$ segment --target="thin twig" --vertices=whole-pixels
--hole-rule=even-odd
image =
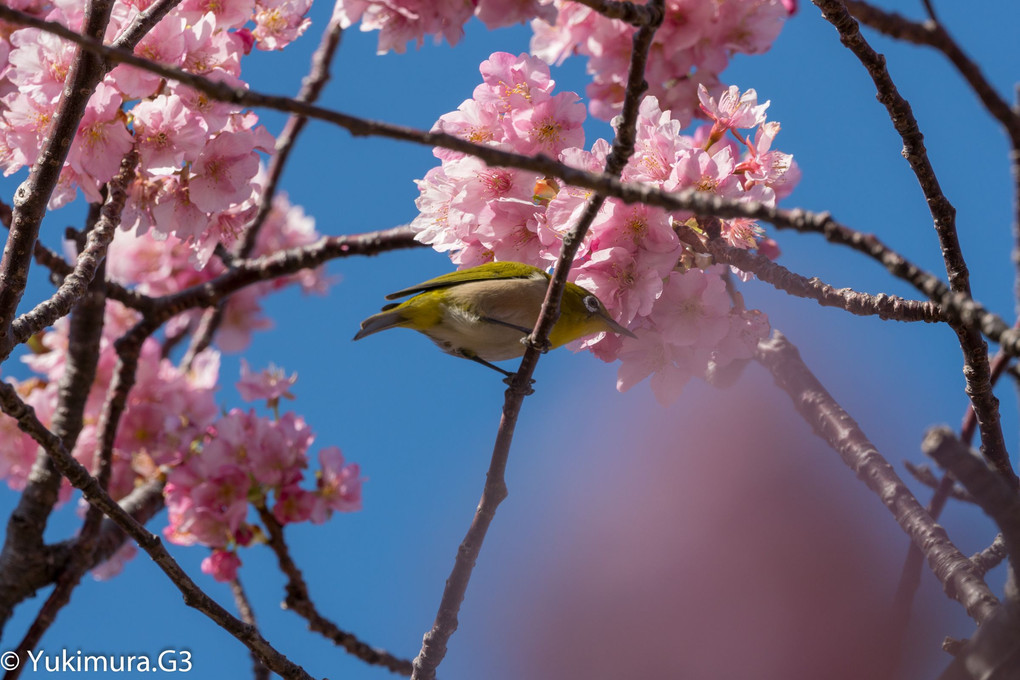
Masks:
[[[1007,553],[1004,539],[1002,533],[998,534],[990,545],[970,558],[979,573],[984,574],[994,568],[999,564],[1007,557]]]
[[[412,665],[409,660],[399,658],[382,649],[374,648],[359,639],[351,633],[341,630],[338,626],[321,615],[310,598],[307,585],[300,570],[292,558],[283,534],[283,528],[269,509],[263,505],[258,507],[259,514],[267,530],[269,546],[276,555],[280,569],[287,576],[286,595],[284,605],[308,621],[309,629],[322,635],[352,655],[369,664],[381,666],[395,673],[407,676],[411,675]]]
[[[253,609],[245,591],[238,577],[236,577],[228,582],[242,621],[253,627],[257,627],[257,623]],[[270,676],[270,671],[259,659],[254,653],[251,653],[253,665],[252,671],[254,680],[269,680]]]
[[[438,611],[432,627],[424,636],[421,650],[413,663],[412,680],[434,680],[437,668],[446,654],[448,641],[459,625],[458,616],[474,566],[497,507],[508,494],[504,476],[514,432],[524,397],[528,394],[539,355],[559,314],[559,306],[570,266],[584,236],[606,196],[599,194],[591,198],[578,222],[564,238],[561,251],[551,278],[535,328],[528,337],[524,357],[505,394],[503,410],[482,495],[470,526],[457,552],[454,566],[445,586]],[[618,176],[633,152],[637,112],[641,94],[647,89],[644,73],[647,56],[655,31],[663,20],[664,0],[655,0],[647,6],[658,15],[634,34],[628,83],[617,135],[606,163],[606,175]]]
[[[907,470],[914,479],[928,487],[936,490],[940,485],[945,477],[937,477],[931,467],[925,464],[919,465],[915,464],[910,461],[905,461],[904,465]],[[975,502],[971,495],[963,488],[954,483],[950,485],[948,497],[962,502],[971,503]],[[932,515],[930,507],[928,513]]]
[[[888,508],[899,525],[922,550],[934,574],[942,584],[947,595],[959,601],[974,620],[980,623],[991,615],[999,603],[972,564],[949,539],[944,529],[934,521],[856,423],[830,395],[802,361],[796,348],[778,331],[774,331],[772,338],[759,344],[757,358],[772,374],[777,385],[791,397],[794,405],[814,431],[838,453],[843,461]]]

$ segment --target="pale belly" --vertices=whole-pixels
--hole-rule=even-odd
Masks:
[[[533,328],[545,294],[547,282],[544,277],[540,280],[524,279],[513,282],[513,294],[508,297],[506,288],[495,289],[493,282],[467,284],[450,289],[449,302],[443,306],[443,323],[424,331],[442,350],[450,354],[474,356],[487,361],[499,361],[522,357],[527,347],[521,341]],[[520,327],[513,328],[485,319],[494,319]],[[504,281],[498,284],[505,287],[508,282]]]

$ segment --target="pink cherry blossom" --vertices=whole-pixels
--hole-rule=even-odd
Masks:
[[[121,160],[132,147],[133,140],[125,125],[121,110],[122,98],[113,87],[105,83],[100,83],[91,97],[80,122],[77,134],[68,156],[67,164],[80,175],[89,177],[96,183],[103,183],[111,179],[119,170]]]
[[[615,318],[636,333],[641,342],[611,334],[599,334],[572,345],[607,361],[621,359],[620,390],[650,375],[653,392],[664,403],[676,398],[689,378],[704,376],[746,356],[768,324],[733,306],[723,280],[725,268],[714,265],[697,243],[718,232],[732,246],[776,252],[759,224],[747,219],[705,221],[692,213],[624,203],[612,198],[603,202],[576,254],[569,278],[598,296]],[[418,216],[413,223],[417,239],[449,254],[453,263],[462,267],[507,259],[546,267],[557,259],[564,236],[577,224],[592,198],[592,191],[519,170],[491,168],[473,157],[436,150],[440,164],[419,180]],[[634,154],[621,174],[624,181],[645,183],[670,192],[691,188],[740,200],[775,205],[777,186],[788,192],[797,178],[792,158],[771,148],[780,126],[765,120],[765,105],[758,106],[754,91],[742,94],[734,87],[719,102],[706,98],[719,121],[683,134],[684,122],[651,95],[640,102]],[[443,116],[435,127],[492,146],[531,154],[544,151],[528,135],[528,122],[557,107],[563,93],[555,93],[546,67],[529,57],[495,53],[482,66],[483,81],[457,111]],[[559,151],[560,162],[595,173],[602,172],[611,145],[598,139],[588,152],[582,148],[579,127],[577,145]],[[740,134],[732,125],[749,125],[755,135]],[[563,12],[581,18],[582,10],[563,8]]]
[[[360,467],[353,463],[346,463],[340,449],[334,446],[325,448],[319,451],[320,472],[318,473],[317,490],[318,501],[311,517],[312,523],[323,523],[333,511],[348,512],[360,510],[362,504],[361,487],[363,480],[360,476]]]
[[[704,86],[714,91],[718,84],[718,76],[734,53],[757,53],[765,50],[777,36],[789,12],[780,0],[722,0],[710,3],[699,0],[667,0],[663,24],[655,34],[645,75],[649,86],[649,94],[656,97],[685,125],[698,111],[697,87]],[[557,0],[554,4],[558,11],[555,22],[539,19],[533,21],[532,53],[551,63],[560,63],[573,53],[588,57],[588,72],[594,79],[587,89],[592,115],[607,120],[620,111],[625,88],[633,27],[620,20],[608,19],[590,8],[564,0]]]
[[[215,21],[215,25],[221,29],[240,28],[251,18],[255,8],[255,0],[184,0],[181,4],[179,10],[180,14],[188,19],[190,23],[194,24],[203,19],[206,15],[211,14]]]
[[[317,501],[316,495],[295,485],[290,485],[279,491],[273,509],[273,514],[276,520],[282,524],[295,523],[307,521],[312,517]]]
[[[254,18],[256,27],[252,32],[257,47],[262,50],[279,50],[302,35],[311,23],[305,16],[311,5],[311,0],[256,0],[256,10]]]
[[[185,38],[187,21],[179,15],[171,14],[160,21],[136,46],[134,52],[138,55],[150,60],[179,67],[184,61],[186,43]],[[161,83],[161,77],[154,73],[121,63],[110,72],[109,77],[116,87],[129,99],[144,98],[154,94]]]
[[[217,582],[229,582],[236,579],[238,570],[241,565],[241,561],[238,555],[233,551],[221,550],[213,550],[209,556],[203,559],[201,566],[202,572],[211,575]]]
[[[143,101],[136,105],[132,111],[134,128],[142,166],[150,174],[168,174],[181,169],[185,158],[197,158],[206,140],[206,131],[201,119],[188,110],[180,96],[171,93]]]
[[[297,382],[297,374],[295,373],[288,377],[282,369],[270,363],[268,367],[256,373],[252,371],[247,361],[241,358],[241,379],[236,385],[242,399],[248,401],[267,400],[271,403],[276,403],[281,397],[294,400],[294,396],[289,390]]]
[[[236,132],[221,132],[211,142],[207,143],[192,167],[194,173],[189,181],[189,198],[198,209],[208,212],[223,210],[248,199],[252,192],[252,180],[258,172],[259,162],[254,150],[257,139],[252,132],[245,130]]]
[[[718,127],[728,129],[741,128],[754,128],[765,121],[765,111],[771,103],[757,104],[757,94],[753,88],[742,93],[737,86],[731,85],[716,98],[710,96],[707,88],[703,86],[699,87],[698,94],[702,111],[712,119]]]

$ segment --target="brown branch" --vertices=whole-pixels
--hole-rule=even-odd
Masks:
[[[1003,125],[1015,149],[1020,147],[1020,116],[996,90],[984,75],[980,68],[963,50],[942,25],[933,18],[924,22],[915,22],[895,12],[888,12],[862,0],[845,0],[846,7],[859,22],[893,38],[918,45],[932,47],[944,55],[963,77],[991,115]]]
[[[308,622],[309,629],[322,635],[352,655],[368,664],[382,666],[395,673],[407,676],[411,675],[412,665],[410,661],[395,656],[384,650],[372,647],[349,632],[344,631],[320,614],[310,598],[307,585],[300,570],[292,559],[283,532],[283,528],[269,509],[263,505],[258,507],[258,512],[268,532],[268,544],[276,556],[280,568],[287,578],[285,607],[294,611]]]
[[[619,2],[611,0],[573,0],[578,3],[588,7],[610,19],[618,19],[637,27],[648,26],[655,22],[661,22],[661,14],[657,15],[650,5],[638,5],[631,2]]]
[[[105,311],[105,267],[102,261],[97,264],[92,280],[87,283],[87,292],[78,299],[71,314],[67,356],[64,373],[59,382],[58,405],[53,417],[53,430],[68,450],[73,449],[84,423],[85,406],[98,366]],[[102,514],[90,507],[78,537],[71,549],[70,558],[56,580],[56,584],[17,648],[18,657],[24,659],[35,648],[62,608],[66,606],[85,572],[91,567]],[[29,486],[46,487],[32,493],[27,490],[23,496],[46,497],[49,503],[44,509],[49,513],[57,499],[62,478],[49,455],[40,447],[40,456],[35,465],[43,474],[34,476]],[[79,239],[80,248],[79,263],[83,260],[94,234],[105,229],[111,213],[106,209],[116,200],[110,188],[110,200],[99,210],[92,206],[87,236]],[[15,680],[26,666],[21,665],[5,674],[5,680]],[[40,534],[45,527],[45,518],[39,524]]]
[[[374,255],[392,250],[425,246],[413,239],[414,233],[409,227],[399,227],[391,229],[355,235],[324,237],[309,246],[282,251],[250,260],[238,261],[234,268],[206,282],[154,299],[152,306],[144,311],[151,321],[160,323],[188,309],[213,306],[230,294],[249,285],[296,273],[304,269],[313,268],[335,258],[357,255]]]
[[[63,568],[55,571],[43,567],[51,558],[51,548],[44,545],[43,535],[49,516],[57,501],[62,478],[45,449],[40,448],[25,487],[9,519],[7,536],[0,559],[0,579],[5,585],[3,603],[5,614],[16,604],[31,595],[39,584],[33,578],[25,579],[26,569],[32,563],[37,563],[30,573],[45,574],[58,582],[30,626],[18,648],[19,658],[25,658],[24,654],[33,649],[54,620],[57,613],[67,602],[80,577],[77,567],[83,559],[73,548],[68,551],[71,557]],[[102,330],[105,301],[101,276],[89,283],[89,291],[79,299],[70,319],[69,342],[65,367],[58,386],[58,403],[53,418],[53,430],[68,449],[72,449],[82,428],[86,399],[95,377]],[[85,230],[91,234],[101,220],[99,205],[92,204],[89,211]],[[7,674],[12,679],[21,673],[21,668]]]
[[[923,561],[923,555],[915,544],[911,543],[906,556],[895,596],[890,629],[899,637],[899,643],[889,646],[893,650],[900,650],[909,625],[913,601],[920,584]],[[925,480],[915,473],[915,478],[933,487],[935,491],[927,507],[928,512],[936,521],[939,517],[950,497],[971,502],[976,502],[966,491],[958,486],[952,475],[947,474],[937,481],[933,472],[926,466],[914,467],[908,461],[907,466],[911,473],[922,470],[928,474]],[[967,408],[961,427],[961,440],[969,445],[975,434],[977,422],[973,406]],[[994,386],[1010,363],[1010,358],[1001,350],[992,362],[990,383]]]
[[[743,271],[752,273],[761,280],[791,295],[815,300],[822,306],[838,307],[853,314],[862,316],[877,315],[881,319],[907,322],[920,321],[931,323],[946,321],[937,303],[929,301],[909,300],[896,296],[881,294],[874,296],[848,288],[836,289],[815,277],[809,279],[793,272],[761,255],[727,245],[718,239],[708,242],[708,249],[716,261],[734,266]]]
[[[839,32],[841,43],[854,53],[868,72],[876,86],[878,99],[885,107],[894,126],[903,141],[903,154],[915,175],[925,197],[939,241],[950,286],[954,292],[970,295],[969,275],[959,243],[955,222],[955,209],[942,191],[924,146],[923,138],[909,104],[899,93],[886,68],[884,57],[875,52],[860,33],[858,24],[849,14],[842,0],[813,0],[822,11],[823,15]],[[951,318],[950,323],[956,332],[964,358],[965,388],[975,412],[981,434],[982,452],[1012,486],[1017,487],[1020,481],[1012,467],[1003,436],[998,408],[998,400],[992,391],[987,346],[977,329],[956,324]]]
[[[922,450],[945,470],[953,475],[972,496],[982,509],[999,527],[1012,568],[1015,574],[1020,558],[1020,499],[1015,490],[990,470],[983,460],[955,436],[949,428],[944,426],[933,428],[927,433],[922,444]]]
[[[1002,533],[998,534],[990,545],[970,558],[979,573],[984,574],[994,568],[999,564],[1007,557],[1007,553],[1004,539]]]
[[[814,431],[838,453],[843,461],[888,508],[897,522],[927,557],[929,565],[949,596],[959,601],[974,620],[980,623],[989,617],[999,604],[972,564],[950,541],[944,529],[933,520],[852,418],[837,403],[802,361],[796,348],[779,332],[775,331],[772,338],[759,344],[757,358],[772,374],[777,385],[792,398],[794,405]]]
[[[121,221],[121,213],[127,197],[127,185],[134,177],[134,171],[138,158],[137,152],[133,150],[123,158],[119,174],[108,183],[108,197],[102,208],[99,220],[89,232],[85,246],[78,255],[74,268],[64,279],[60,287],[52,296],[13,321],[11,336],[15,343],[20,343],[67,314],[76,302],[84,295],[105,257],[107,249]]]
[[[125,27],[121,34],[113,42],[114,46],[128,50],[132,50],[141,40],[146,35],[155,27],[157,23],[178,5],[183,0],[157,0],[147,8],[136,15],[129,26]]]
[[[540,354],[548,344],[548,336],[559,315],[559,307],[570,266],[587,230],[606,196],[598,193],[590,199],[577,223],[563,239],[562,248],[550,281],[535,328],[526,339],[527,348],[517,372],[510,380],[487,474],[480,501],[469,528],[457,551],[454,566],[445,586],[438,611],[432,627],[424,636],[422,647],[413,664],[412,680],[434,680],[437,668],[446,654],[448,641],[459,625],[458,616],[474,566],[498,506],[508,495],[505,479],[505,471],[515,428],[524,397],[531,392],[532,377]],[[629,76],[618,131],[606,163],[605,174],[615,179],[622,171],[634,149],[637,113],[641,95],[647,89],[644,74],[648,52],[656,30],[663,20],[664,0],[654,0],[648,6],[656,16],[634,34]]]
[[[234,617],[197,586],[167,551],[159,537],[148,531],[115,502],[81,464],[71,456],[61,441],[36,418],[34,410],[23,402],[11,385],[0,382],[0,408],[18,422],[19,428],[28,434],[49,452],[61,473],[77,488],[81,490],[86,501],[98,507],[132,537],[181,592],[187,605],[201,611],[215,623],[248,647],[273,671],[284,677],[311,680],[311,676],[275,649],[252,627]]]

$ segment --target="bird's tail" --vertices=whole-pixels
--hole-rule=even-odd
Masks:
[[[354,336],[353,340],[357,340],[378,332],[395,327],[405,325],[407,320],[401,311],[397,309],[397,304],[385,306],[382,311],[364,320],[358,333]]]

